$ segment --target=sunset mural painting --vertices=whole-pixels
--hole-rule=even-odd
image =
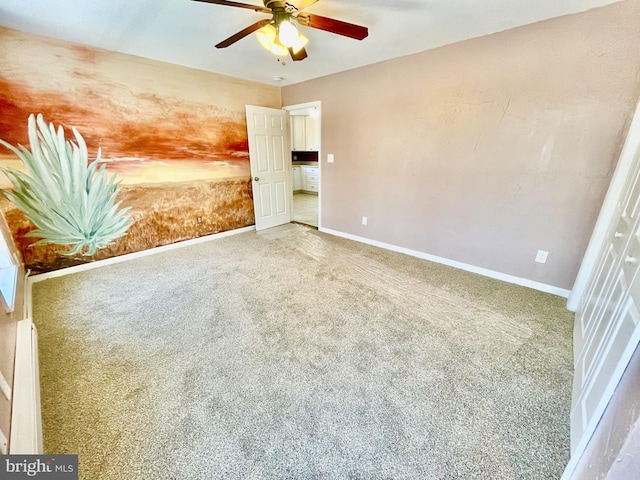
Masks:
[[[278,108],[281,103],[279,88],[128,55],[41,37],[0,27],[0,138],[13,145],[29,143],[25,126],[30,113],[41,112],[47,121],[62,126],[69,134],[73,125],[82,133],[92,160],[100,146],[102,154],[97,168],[104,166],[108,175],[116,174],[119,182],[118,201],[132,209],[126,214],[132,219],[127,233],[91,255],[62,255],[56,245],[33,245],[34,239],[25,235],[37,227],[11,202],[0,195],[0,208],[27,268],[36,273],[140,251],[252,225],[254,218],[245,111],[246,104]],[[0,166],[25,171],[23,165],[10,150],[0,145]],[[13,188],[5,175],[0,174],[0,190]]]
[[[0,144],[12,151],[21,161],[27,173],[10,167],[0,167],[11,183],[13,190],[2,190],[2,194],[23,212],[36,227],[24,236],[41,239],[29,246],[48,245],[61,245],[69,249],[60,251],[60,255],[76,255],[91,256],[115,240],[125,235],[132,221],[126,214],[131,207],[119,209],[121,202],[116,202],[118,187],[115,176],[108,177],[104,165],[98,167],[100,160],[100,149],[94,162],[89,160],[87,147],[81,134],[73,127],[75,142],[66,141],[63,128],[56,129],[53,123],[47,125],[41,113],[37,118],[32,113],[28,120],[28,131],[30,150],[22,145],[16,147],[0,139]]]

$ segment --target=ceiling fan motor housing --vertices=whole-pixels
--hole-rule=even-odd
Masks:
[[[273,21],[277,27],[279,25],[284,21],[288,21],[291,17],[291,14],[286,11],[285,9],[280,6],[273,8]]]
[[[264,0],[264,4],[266,8],[273,10],[280,8],[287,10],[289,13],[293,13],[298,10],[295,6],[286,2],[279,0]]]

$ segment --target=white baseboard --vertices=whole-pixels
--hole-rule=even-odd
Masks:
[[[37,282],[49,279],[102,267],[154,254],[202,243],[221,238],[251,231],[255,230],[255,226],[251,226],[222,232],[192,239],[178,242],[141,251],[110,258],[89,263],[75,266],[41,274],[37,274],[29,277],[31,282]]]
[[[43,454],[43,449],[39,378],[37,350],[37,332],[30,318],[17,322],[16,349],[10,442],[9,443],[9,454]]]
[[[565,298],[569,296],[570,291],[566,289],[503,273],[441,257],[410,249],[342,232],[322,227],[319,231],[370,245],[412,256],[478,274],[491,278],[552,294]]]

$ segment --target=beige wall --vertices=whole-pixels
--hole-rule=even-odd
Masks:
[[[581,14],[559,18],[283,88],[284,106],[317,100],[322,101],[322,226],[329,228],[563,288],[571,288],[614,167],[631,113],[640,93],[640,0],[632,0]],[[533,262],[538,248],[551,252],[545,265]],[[327,152],[336,155],[333,165],[325,162]],[[361,225],[361,216],[368,216],[368,226]]]

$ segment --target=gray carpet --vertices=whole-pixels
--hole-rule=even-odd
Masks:
[[[34,284],[33,316],[39,332],[45,452],[79,454],[81,479],[558,479],[569,457],[569,417],[572,371],[572,315],[564,309],[564,299],[327,235],[300,225],[287,225],[260,233],[250,232]]]

